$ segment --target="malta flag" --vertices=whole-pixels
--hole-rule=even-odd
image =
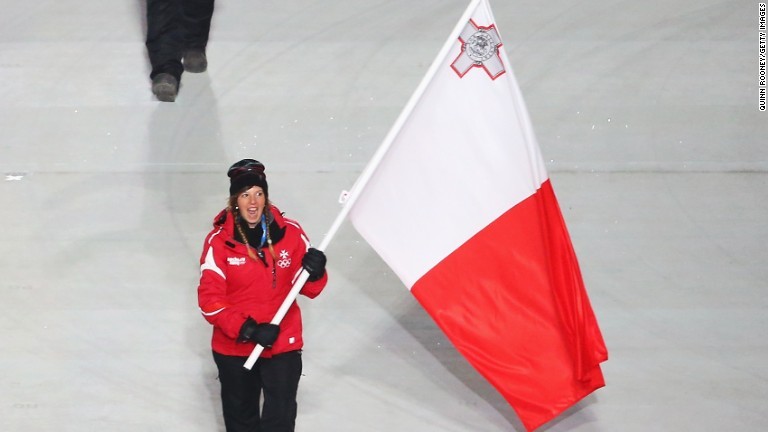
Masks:
[[[349,217],[361,236],[379,253],[461,353],[509,402],[527,429],[533,431],[605,384],[599,364],[607,359],[607,351],[581,277],[578,263],[523,102],[487,0],[473,1],[380,148],[351,191]]]

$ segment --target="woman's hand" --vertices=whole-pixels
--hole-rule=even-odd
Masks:
[[[304,256],[302,260],[302,266],[309,274],[308,281],[315,281],[320,279],[324,275],[327,258],[323,252],[315,248],[309,248]]]

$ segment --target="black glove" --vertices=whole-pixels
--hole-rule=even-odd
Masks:
[[[313,248],[309,248],[302,259],[302,266],[309,274],[308,281],[314,281],[319,280],[324,274],[327,260],[325,254],[320,250]]]
[[[277,338],[279,333],[280,327],[277,325],[269,323],[258,323],[250,317],[248,317],[241,327],[239,333],[237,340],[238,343],[254,342],[264,347],[271,347]]]

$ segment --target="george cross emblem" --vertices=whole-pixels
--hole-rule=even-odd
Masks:
[[[461,52],[451,65],[451,68],[462,78],[472,67],[482,67],[493,81],[505,72],[504,66],[499,55],[499,48],[503,45],[494,24],[486,27],[476,25],[474,21],[470,20],[462,31],[459,37],[459,41],[462,45]]]

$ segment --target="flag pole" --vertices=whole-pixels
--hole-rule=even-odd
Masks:
[[[453,46],[480,2],[485,0],[472,0],[425,75],[377,150],[360,175],[347,195],[347,199],[343,202],[343,206],[317,249],[324,251],[338,231],[364,187],[365,187],[397,136],[431,81],[448,52]],[[309,276],[303,269],[294,285],[271,321],[272,324],[279,324],[287,313]],[[257,343],[243,366],[247,369],[251,369],[265,348]]]

